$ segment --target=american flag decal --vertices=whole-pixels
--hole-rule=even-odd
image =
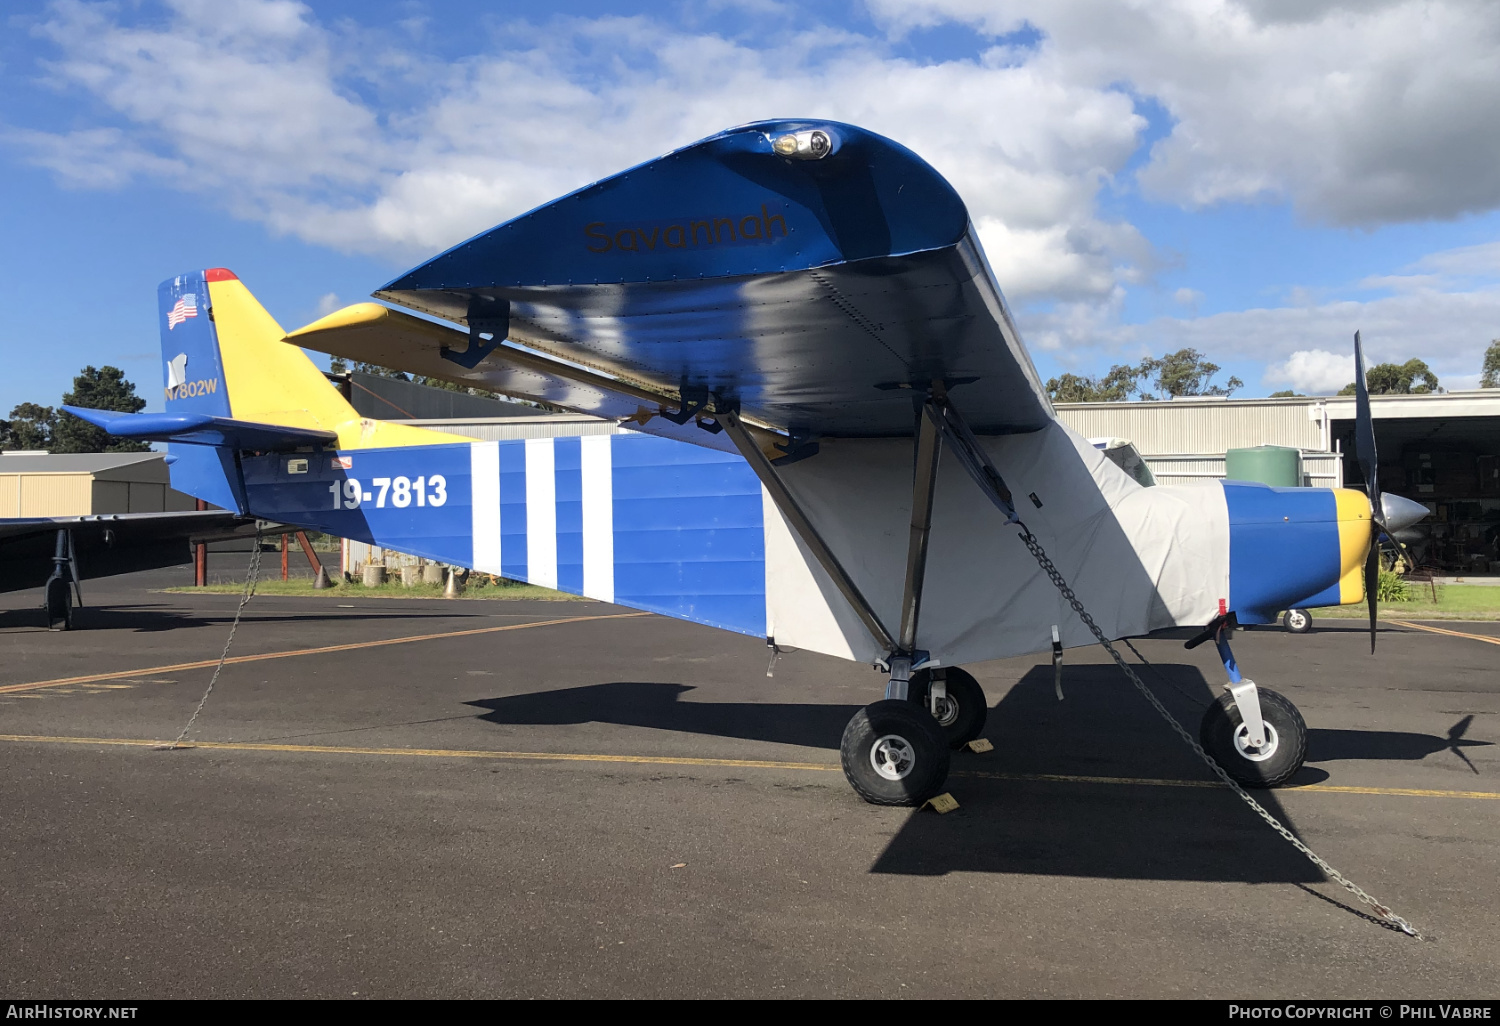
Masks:
[[[167,325],[170,331],[187,319],[197,317],[196,297],[195,293],[187,293],[180,297],[167,315]]]

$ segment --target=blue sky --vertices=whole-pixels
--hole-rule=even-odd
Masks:
[[[1483,347],[1500,332],[1500,61],[1500,10],[1462,0],[1344,4],[1331,0],[1165,0],[1148,6],[1098,0],[909,0],[491,3],[186,0],[105,3],[21,1],[7,5],[0,58],[0,334],[10,371],[0,383],[0,415],[22,400],[55,403],[84,363],[120,365],[154,404],[159,367],[154,309],[156,282],[188,268],[231,266],[288,329],[352,301],[445,246],[570,189],[733,124],[764,117],[815,116],[854,121],[908,144],[950,178],[965,199],[1040,370],[1098,373],[1114,363],[1191,344],[1247,382],[1242,394],[1334,390],[1349,379],[1349,338],[1359,327],[1376,359],[1426,358],[1448,387],[1475,387]]]

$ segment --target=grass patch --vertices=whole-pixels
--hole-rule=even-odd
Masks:
[[[330,589],[314,590],[311,578],[295,578],[287,581],[262,579],[257,583],[256,594],[319,597],[364,598],[439,599],[443,597],[443,586],[419,584],[409,588],[397,581],[374,587],[366,587],[359,583],[347,583],[334,576]],[[500,579],[494,584],[486,583],[476,586],[475,576],[471,575],[470,583],[460,598],[467,599],[565,601],[588,601],[582,597],[542,587]],[[182,586],[162,589],[170,593],[196,593],[239,594],[244,586],[242,581],[212,583],[204,587]]]
[[[1436,584],[1437,602],[1432,601],[1432,588],[1425,583],[1408,582],[1407,589],[1413,600],[1404,602],[1378,602],[1378,615],[1382,618],[1411,619],[1500,620],[1500,586]],[[1362,602],[1354,605],[1320,608],[1312,611],[1315,618],[1327,617],[1368,619],[1367,605]]]

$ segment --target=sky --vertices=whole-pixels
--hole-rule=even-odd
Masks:
[[[0,10],[0,294],[0,415],[22,401],[56,404],[83,364],[118,365],[160,409],[155,285],[180,271],[230,266],[288,330],[369,293],[449,245],[587,183],[736,124],[767,118],[827,118],[855,123],[908,145],[947,177],[963,198],[1040,373],[1102,374],[1110,365],[1192,346],[1246,383],[1238,395],[1333,392],[1352,379],[1352,332],[1361,330],[1371,361],[1424,358],[1448,389],[1476,388],[1484,349],[1500,331],[1500,3],[1476,0],[744,0],[488,2],[232,0],[9,0]]]

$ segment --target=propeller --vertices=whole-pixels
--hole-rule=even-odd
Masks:
[[[1360,333],[1354,335],[1355,355],[1355,389],[1356,409],[1354,441],[1356,457],[1362,473],[1370,503],[1373,527],[1364,572],[1365,593],[1369,612],[1371,652],[1375,651],[1377,628],[1377,600],[1380,564],[1380,541],[1382,533],[1394,543],[1406,559],[1408,566],[1414,568],[1416,563],[1398,533],[1413,525],[1429,514],[1426,507],[1405,497],[1381,492],[1378,486],[1378,457]]]

